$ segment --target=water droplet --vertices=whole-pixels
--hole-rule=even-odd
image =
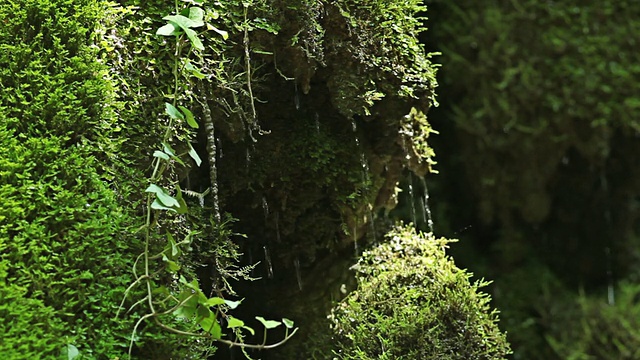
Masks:
[[[264,214],[265,222],[266,223],[268,219],[269,213],[269,208],[267,200],[265,196],[263,196],[262,199],[262,205]]]
[[[356,259],[360,254],[359,248],[357,234],[357,221],[354,225],[353,229],[354,245],[354,251]]]
[[[217,148],[220,160],[221,159],[223,158],[223,152],[221,144],[221,140],[219,136],[216,140],[217,144]]]
[[[281,241],[281,237],[279,227],[279,214],[277,211],[275,214],[275,219],[276,235],[277,243],[280,243]]]
[[[247,146],[246,151],[246,169],[248,173],[249,171],[251,160],[251,156],[249,148]]]
[[[296,273],[296,276],[298,284],[299,290],[302,291],[303,287],[301,273],[300,268],[300,264],[299,259],[297,256],[294,261],[294,265]]]
[[[296,110],[299,110],[300,108],[300,101],[298,89],[297,83],[298,82],[294,83],[295,93],[294,98],[294,102]]]
[[[268,274],[268,278],[271,279],[274,277],[273,268],[269,250],[267,246],[265,246],[267,245],[263,246],[264,253],[266,265]]]
[[[319,115],[316,111],[315,114],[315,121],[316,131],[318,135],[320,132],[320,128]]]

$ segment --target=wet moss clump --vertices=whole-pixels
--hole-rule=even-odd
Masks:
[[[355,268],[358,274],[358,288],[333,309],[331,318],[337,348],[335,352],[339,359],[501,359],[511,352],[504,333],[499,330],[497,311],[490,308],[490,296],[479,290],[488,283],[482,281],[470,282],[470,273],[457,267],[445,251],[450,240],[437,239],[430,234],[416,233],[413,228],[398,226],[387,235],[388,241],[365,253]]]

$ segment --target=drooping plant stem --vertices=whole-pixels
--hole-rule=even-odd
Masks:
[[[208,91],[204,84],[199,83],[201,101],[199,100],[203,111],[204,125],[207,142],[206,147],[209,164],[209,171],[211,195],[213,204],[212,203],[215,220],[221,222],[218,194],[217,174],[216,159],[217,153],[215,133],[215,128],[208,101]]]

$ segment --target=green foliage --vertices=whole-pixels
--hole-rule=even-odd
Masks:
[[[430,1],[438,22],[432,29],[433,38],[443,53],[443,63],[447,64],[442,80],[454,120],[462,138],[461,148],[468,173],[477,174],[472,180],[472,185],[481,203],[481,217],[488,222],[494,219],[507,222],[510,210],[516,210],[527,222],[538,223],[545,220],[551,211],[552,197],[547,191],[559,166],[568,160],[573,149],[593,167],[601,167],[621,142],[614,139],[616,133],[630,138],[640,130],[640,122],[637,116],[640,104],[640,85],[636,80],[640,75],[640,56],[635,49],[640,40],[640,22],[636,16],[631,16],[637,4],[632,0],[622,1],[569,1],[554,3],[535,1],[444,2]]]
[[[358,275],[358,289],[352,293],[335,308],[331,316],[337,347],[336,356],[341,359],[501,359],[511,352],[504,336],[497,327],[497,312],[490,308],[488,295],[480,292],[479,288],[488,284],[483,281],[469,283],[470,274],[456,267],[451,259],[445,255],[448,240],[435,238],[428,234],[418,234],[410,227],[398,227],[388,234],[388,241],[369,251],[365,252],[356,267]]]
[[[116,109],[111,84],[105,80],[107,69],[95,60],[100,49],[91,45],[100,29],[96,27],[106,16],[105,3],[98,1],[73,1],[57,2],[29,0],[18,2],[3,2],[0,6],[1,25],[0,30],[0,80],[4,90],[0,100],[0,194],[3,200],[0,210],[0,304],[2,340],[0,351],[4,358],[54,358],[66,353],[70,357],[77,349],[84,358],[110,358],[122,356],[129,322],[113,319],[113,313],[129,279],[126,273],[132,263],[126,253],[140,243],[123,235],[131,225],[120,200],[128,196],[129,180],[113,178],[116,170],[124,167],[118,156],[120,144],[127,138],[116,139],[119,129],[113,115]]]
[[[566,302],[554,313],[555,317],[550,325],[547,339],[559,358],[570,360],[625,360],[638,359],[640,355],[640,305],[638,301],[640,297],[640,285],[626,281],[620,283],[615,290],[615,303],[607,304],[603,296],[598,296],[581,294],[571,302]]]
[[[198,71],[190,61],[202,59],[203,43],[195,29],[205,26],[205,10],[197,6],[190,6],[180,10],[176,1],[177,14],[164,16],[165,24],[156,30],[156,35],[172,38],[175,42],[175,50],[173,58],[173,87],[169,93],[173,103],[165,103],[164,107],[168,122],[158,145],[162,145],[162,150],[155,150],[151,166],[153,170],[149,178],[144,214],[145,222],[139,231],[143,234],[144,248],[133,266],[133,274],[135,278],[124,294],[123,305],[132,290],[140,286],[146,289],[145,294],[130,307],[128,311],[144,304],[146,313],[140,317],[134,326],[130,338],[129,357],[131,357],[140,327],[148,320],[170,333],[188,337],[192,347],[180,356],[189,357],[197,349],[211,355],[214,350],[213,343],[218,342],[233,346],[260,348],[275,347],[289,339],[298,329],[289,332],[293,322],[286,320],[287,329],[283,339],[279,344],[266,345],[266,331],[261,345],[244,344],[244,330],[254,335],[254,330],[238,319],[233,318],[226,312],[237,307],[241,302],[222,298],[222,294],[229,286],[212,288],[219,296],[206,296],[197,279],[187,279],[194,276],[193,272],[183,268],[185,254],[189,253],[194,238],[199,233],[185,225],[183,215],[188,213],[188,207],[180,187],[175,180],[171,180],[172,169],[185,164],[169,144],[172,138],[189,140],[189,135],[182,136],[174,124],[183,121],[192,128],[199,128],[192,112],[184,106],[178,104],[178,100],[186,98],[181,92],[189,89],[192,85],[189,81],[194,70]],[[188,154],[198,167],[202,162],[199,155],[187,141]],[[225,340],[222,326],[225,318],[235,340]],[[280,326],[280,322],[258,318],[267,330]],[[220,222],[220,217],[214,205],[213,221]],[[194,341],[201,337],[212,345],[207,346],[203,340],[199,347]],[[227,270],[216,264],[218,259],[212,259],[216,271]],[[219,260],[235,260],[233,249],[230,256]],[[206,123],[205,119],[205,128],[212,128],[213,124]],[[223,225],[217,235],[224,235]],[[210,30],[222,31],[210,26]]]
[[[437,85],[435,77],[435,68],[430,59],[433,54],[426,54],[416,36],[426,29],[423,24],[424,18],[419,16],[427,10],[421,1],[361,1],[346,0],[335,2],[327,6],[329,13],[338,12],[332,15],[334,24],[326,25],[333,31],[327,32],[326,47],[331,56],[342,57],[345,66],[339,68],[329,82],[329,86],[334,93],[337,108],[349,117],[353,114],[369,115],[371,106],[385,97],[415,98],[428,103],[427,107],[436,104],[434,89]]]

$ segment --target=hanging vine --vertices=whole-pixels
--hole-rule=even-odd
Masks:
[[[189,211],[183,195],[187,190],[183,191],[177,182],[169,176],[173,168],[186,166],[182,158],[186,153],[198,167],[203,162],[188,140],[179,146],[186,149],[185,154],[176,152],[171,144],[176,139],[189,138],[179,132],[185,123],[189,128],[196,129],[200,126],[191,110],[177,102],[188,95],[180,92],[190,88],[190,78],[204,79],[202,72],[190,60],[190,56],[200,59],[205,48],[196,29],[205,27],[226,37],[226,33],[205,22],[205,10],[198,6],[190,6],[180,10],[178,0],[175,0],[175,14],[162,17],[167,23],[157,30],[156,35],[175,39],[175,50],[173,54],[173,93],[164,95],[172,101],[166,102],[164,114],[168,121],[158,148],[153,153],[152,171],[146,191],[145,219],[144,224],[138,231],[144,237],[144,251],[137,257],[132,269],[135,280],[125,291],[117,316],[123,308],[130,291],[140,285],[146,289],[145,296],[137,300],[128,308],[127,313],[139,306],[147,306],[146,313],[139,318],[132,330],[129,348],[130,359],[141,324],[148,320],[169,332],[189,337],[207,338],[213,342],[245,348],[266,349],[277,347],[291,338],[297,331],[292,321],[285,318],[281,321],[267,320],[259,316],[254,317],[265,327],[263,341],[259,344],[244,343],[244,331],[254,335],[255,331],[242,321],[229,314],[229,310],[235,309],[241,302],[223,298],[221,293],[209,297],[204,294],[196,278],[188,281],[186,272],[182,272],[181,255],[188,251],[193,240],[199,234],[199,230],[189,230],[182,240],[176,241],[174,234],[182,233],[175,228]],[[214,222],[221,223],[220,211],[218,207],[215,136],[215,130],[205,86],[201,84],[199,93],[204,117],[211,184],[210,190],[214,209]],[[281,325],[286,328],[283,340],[273,344],[266,344],[267,331]],[[233,333],[234,339],[223,339],[222,324]],[[159,242],[164,245],[162,251],[152,253]]]

